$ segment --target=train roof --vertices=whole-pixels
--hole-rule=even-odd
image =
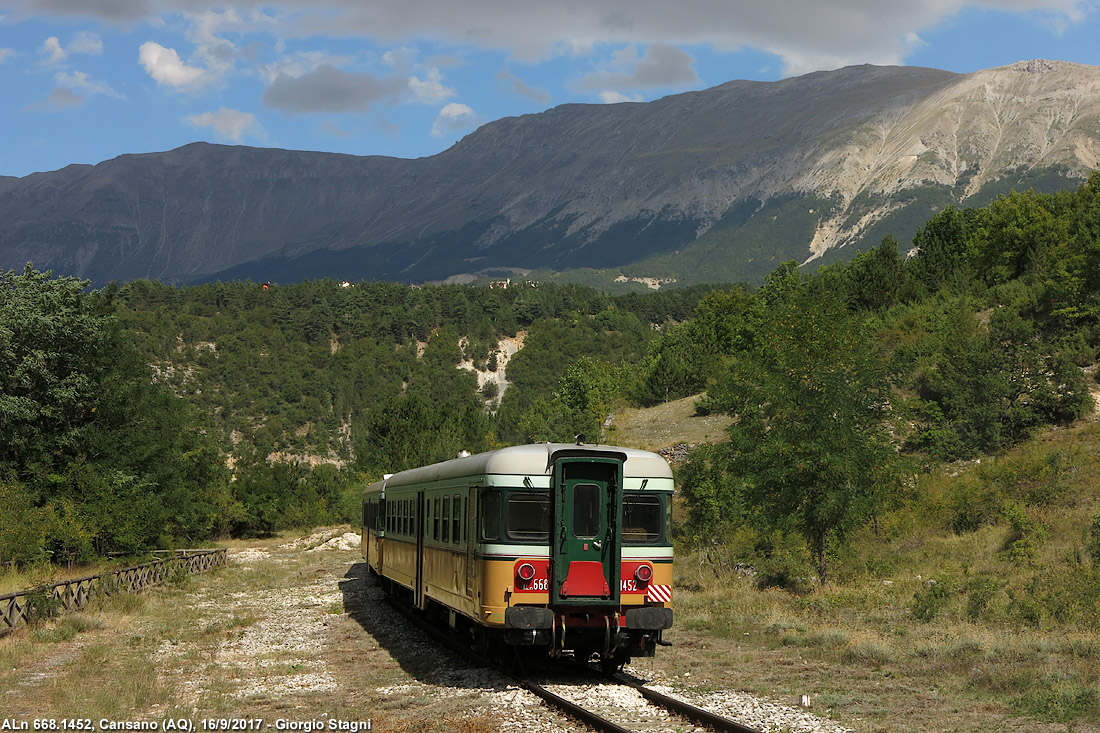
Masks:
[[[624,478],[672,478],[672,471],[667,461],[656,453],[617,446],[559,443],[540,443],[508,447],[399,472],[384,481],[372,485],[370,489],[381,488],[381,484],[395,486],[425,483],[448,479],[489,474],[506,475],[550,475],[552,471],[552,459],[556,453],[573,456],[594,455],[617,455],[625,458],[623,466]]]

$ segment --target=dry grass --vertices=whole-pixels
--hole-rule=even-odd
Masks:
[[[677,623],[668,638],[690,652],[675,662],[719,684],[786,697],[810,694],[822,710],[863,730],[1046,730],[1100,731],[1100,575],[1087,547],[1093,519],[1100,510],[1100,427],[1088,422],[1071,429],[1052,430],[1002,457],[954,466],[922,478],[913,505],[881,519],[878,535],[868,528],[833,558],[834,585],[798,593],[760,587],[735,572],[737,551],[729,545],[704,559],[682,553],[677,564]],[[724,665],[705,661],[724,655],[737,662]]]
[[[726,439],[725,429],[732,421],[725,415],[695,416],[693,403],[703,395],[696,396],[671,401],[651,408],[624,408],[614,415],[613,423],[614,432],[612,440],[617,444],[647,450],[656,450],[679,444],[715,443]]]
[[[704,577],[708,570],[683,562],[684,584],[707,589],[677,591],[677,624],[666,636],[675,644],[656,664],[716,688],[740,689],[789,701],[808,694],[815,702],[815,710],[861,730],[886,731],[1057,730],[1100,731],[1097,681],[1100,677],[1100,633],[1094,630],[1049,631],[997,628],[971,623],[918,623],[906,612],[904,591],[896,592],[893,604],[885,603],[879,587],[864,588],[867,598],[859,599],[860,588],[824,589],[804,598],[775,589],[759,590],[745,578]]]
[[[140,595],[120,595],[98,602],[78,616],[68,616],[0,640],[0,709],[10,718],[85,718],[136,721],[180,717],[197,721],[208,716],[300,720],[328,717],[348,721],[371,721],[375,730],[484,732],[498,729],[493,717],[483,712],[479,688],[451,690],[420,682],[416,676],[438,670],[438,657],[427,658],[428,649],[407,648],[401,640],[377,641],[393,631],[393,621],[370,621],[379,610],[356,611],[359,596],[346,590],[361,587],[345,578],[358,559],[355,551],[306,552],[307,547],[282,548],[288,537],[232,545],[263,550],[253,560]],[[299,680],[327,679],[326,686],[313,689]],[[314,644],[296,652],[293,643],[304,636]],[[248,654],[232,651],[250,639]]]

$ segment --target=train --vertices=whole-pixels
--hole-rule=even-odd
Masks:
[[[586,662],[597,661],[607,671],[619,669],[633,657],[653,656],[656,646],[668,644],[661,635],[672,626],[673,554],[670,525],[674,484],[670,465],[660,455],[647,451],[577,442],[518,445],[395,473],[367,487],[363,495],[362,555],[370,572],[391,596],[454,630],[502,661],[568,657]]]

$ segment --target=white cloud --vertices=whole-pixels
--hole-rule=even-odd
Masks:
[[[378,78],[370,74],[345,72],[329,64],[325,64],[299,77],[280,75],[265,89],[262,99],[267,106],[294,113],[321,113],[363,111],[378,101],[394,101],[407,87],[407,81],[399,77]]]
[[[9,59],[15,57],[17,52],[13,49],[9,48],[0,48],[0,63],[4,63]]]
[[[415,100],[427,104],[437,104],[447,99],[452,98],[458,94],[455,90],[444,85],[441,72],[435,68],[428,68],[424,79],[414,76],[409,77],[408,84]]]
[[[417,49],[405,46],[386,51],[382,56],[382,61],[399,74],[409,74],[415,65],[419,54]]]
[[[644,97],[640,94],[627,95],[617,91],[610,90],[606,90],[599,93],[600,101],[605,104],[612,104],[626,102],[639,102],[644,101]]]
[[[56,36],[48,37],[38,51],[42,57],[41,63],[48,65],[52,65],[60,63],[67,59],[67,55]]]
[[[635,46],[628,46],[613,53],[607,69],[588,74],[578,86],[581,91],[637,89],[680,88],[696,84],[700,80],[694,68],[692,57],[682,50],[665,44],[654,43],[649,45],[643,56],[639,57]]]
[[[44,106],[50,108],[68,108],[81,106],[86,101],[86,97],[79,95],[71,89],[63,86],[60,86],[55,88],[47,100],[44,105],[34,105],[37,106]]]
[[[75,71],[71,73],[60,72],[55,75],[55,80],[59,86],[90,96],[100,94],[120,99],[124,97],[105,83],[92,81],[88,74],[80,71]]]
[[[323,51],[310,51],[286,55],[269,64],[261,64],[257,67],[261,78],[269,85],[281,76],[297,78],[313,72],[322,65],[341,66],[351,62],[350,57],[331,54]]]
[[[78,54],[101,55],[103,50],[103,43],[99,36],[89,31],[81,31],[76,34],[67,46],[63,46],[58,37],[54,36],[47,38],[39,49],[39,53],[41,57],[40,63],[49,66],[60,64],[68,60],[69,55]]]
[[[1030,19],[1052,31],[1079,22],[1096,7],[1094,0],[817,0],[771,0],[765,3],[732,0],[589,0],[584,3],[502,3],[498,0],[466,0],[449,4],[430,0],[272,0],[262,3],[263,11],[227,11],[225,0],[5,0],[5,12],[15,17],[46,15],[93,18],[112,25],[157,20],[176,13],[195,18],[207,14],[217,17],[203,21],[207,30],[216,25],[219,34],[231,28],[243,32],[260,28],[277,37],[367,37],[387,45],[431,38],[470,47],[510,50],[516,58],[535,60],[566,52],[585,53],[604,44],[643,46],[658,43],[676,46],[707,44],[726,51],[750,46],[783,57],[786,73],[798,73],[853,63],[901,64],[910,52],[916,37],[968,7],[1032,15]],[[230,7],[254,7],[233,2]]]
[[[77,33],[67,47],[67,52],[71,54],[78,54],[101,55],[103,51],[103,43],[101,38],[97,34],[87,31],[82,31]]]
[[[497,73],[497,78],[508,82],[516,92],[540,104],[547,104],[551,98],[550,94],[544,89],[529,86],[523,80],[516,76],[509,69],[503,69]]]
[[[139,48],[139,60],[146,71],[158,84],[176,88],[189,88],[198,86],[204,82],[205,73],[203,69],[185,64],[174,49],[165,47],[153,41],[147,41]]]
[[[243,112],[225,107],[221,107],[217,112],[208,112],[187,117],[188,122],[197,127],[211,127],[220,138],[227,139],[240,144],[245,135],[262,136],[264,131],[254,114]]]
[[[459,103],[450,103],[442,108],[433,124],[431,135],[435,137],[443,137],[475,127],[484,121],[472,108],[465,104]]]

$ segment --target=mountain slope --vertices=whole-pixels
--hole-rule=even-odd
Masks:
[[[741,81],[650,102],[612,105],[564,105],[539,114],[490,122],[438,156],[411,160],[193,144],[167,153],[124,156],[104,163],[0,181],[0,267],[21,267],[24,262],[101,281],[150,277],[181,281],[234,277],[288,280],[311,276],[407,280],[439,279],[490,268],[618,267],[634,275],[680,278],[755,277],[783,258],[807,260],[891,231],[904,237],[935,208],[988,195],[999,186],[1038,180],[1046,187],[1072,186],[1100,162],[1100,68],[1036,60],[967,75],[910,67],[852,67],[770,83]]]

